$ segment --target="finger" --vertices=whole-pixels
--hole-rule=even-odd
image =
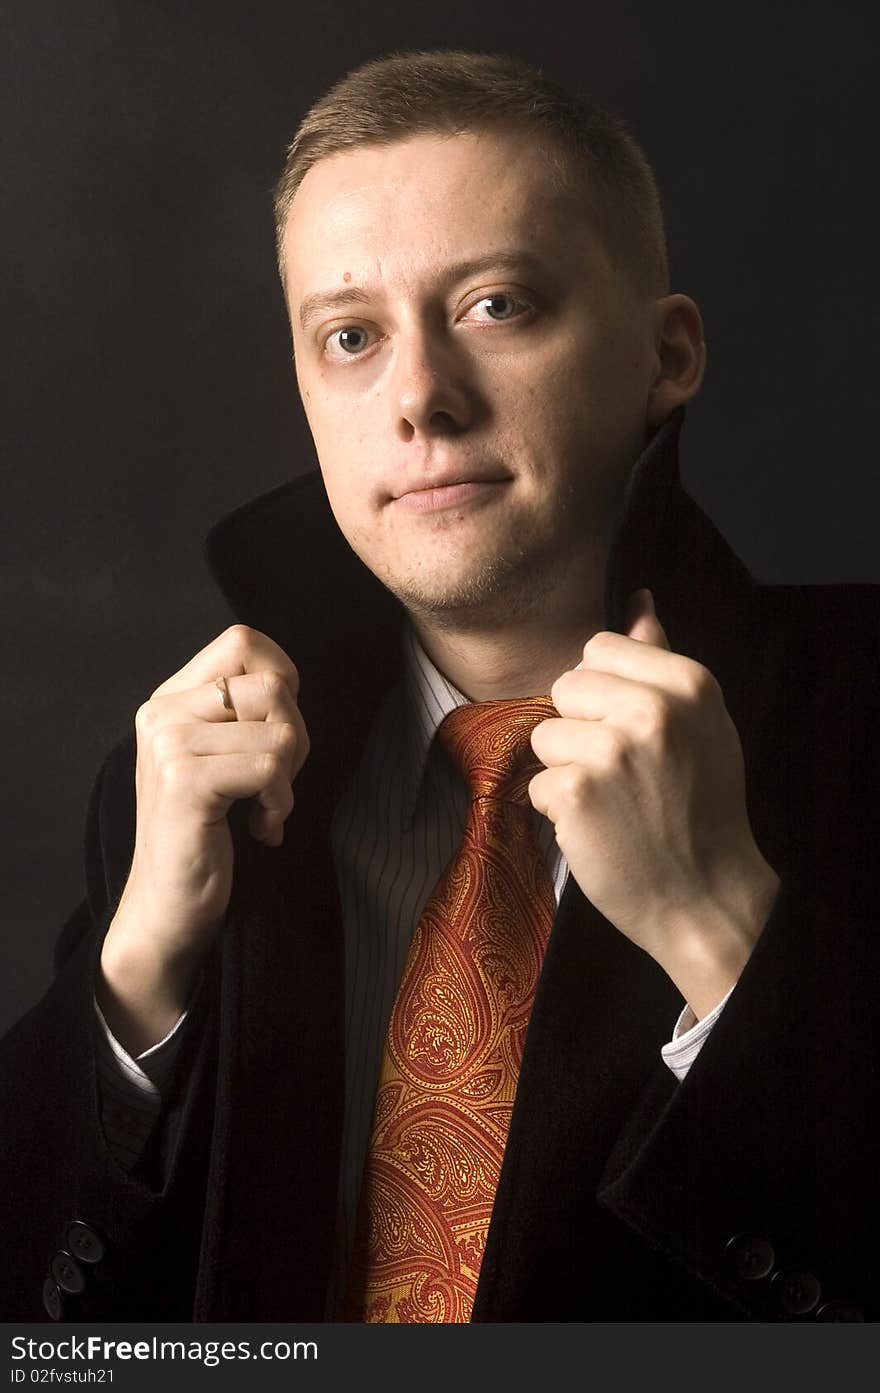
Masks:
[[[299,674],[288,655],[267,635],[241,624],[236,624],[227,629],[193,657],[187,664],[158,687],[153,695],[158,696],[200,686],[213,681],[218,677],[245,674],[261,669],[275,670],[284,675],[292,696],[296,698],[299,691]]]
[[[223,703],[219,689],[213,681],[192,688],[154,695],[148,704],[155,708],[152,718],[157,726],[196,720],[215,723],[292,720],[298,705],[290,690],[286,676],[272,669],[266,669],[227,678],[227,686],[233,709],[228,709]]]
[[[138,710],[135,720],[139,751],[150,748],[164,732],[199,721],[220,729],[256,723],[288,725],[295,727],[296,738],[291,777],[298,773],[309,753],[310,743],[302,713],[291,695],[285,679],[278,673],[262,672],[229,679],[228,686],[236,711],[226,710],[215,686],[211,684],[198,688],[153,697]],[[235,735],[231,737],[232,747],[236,747]]]
[[[219,821],[228,812],[230,804],[238,799],[254,797],[267,811],[286,816],[292,806],[292,789],[282,756],[276,752],[265,752],[258,754],[231,753],[206,756],[188,755],[166,764],[163,771],[166,786],[171,788],[179,800],[197,808],[209,824]]]
[[[671,652],[671,645],[665,632],[656,617],[642,615],[633,623],[628,636],[634,640],[653,645]]]
[[[671,651],[666,647],[607,631],[599,631],[585,644],[583,663],[584,669],[601,671],[663,688],[672,693],[690,694],[702,666],[685,656]]]
[[[235,710],[225,708],[215,684],[153,697],[138,710],[135,721],[140,746],[156,740],[160,732],[181,725],[187,725],[200,720],[211,726],[240,725],[256,722],[289,724],[295,727],[297,736],[293,774],[298,772],[309,753],[310,743],[302,713],[292,696],[284,676],[271,670],[228,679],[227,687]]]
[[[616,729],[597,722],[561,718],[543,721],[532,731],[532,747],[539,760],[548,768],[572,764],[588,768],[593,766],[605,768],[611,758],[618,754],[622,747],[620,733]]]
[[[631,626],[641,614],[656,614],[656,609],[651,590],[645,586],[631,592],[626,602],[624,616],[625,631],[629,632]]]
[[[285,823],[294,805],[295,793],[291,786],[290,805],[288,810],[267,808],[254,799],[249,800],[247,818],[249,831],[256,840],[275,846],[280,845],[283,840]]]
[[[527,791],[532,806],[539,812],[552,819],[551,812],[551,802],[553,787],[552,771],[542,770],[530,780]]]
[[[550,696],[559,716],[588,720],[602,720],[640,703],[657,697],[658,689],[647,683],[592,669],[579,668],[562,673],[551,688]]]
[[[648,643],[671,651],[671,645],[657,616],[652,593],[649,589],[643,588],[633,592],[629,599],[627,610],[627,636],[635,640]]]
[[[208,756],[231,754],[257,755],[267,753],[279,754],[285,762],[288,776],[292,779],[297,768],[297,747],[300,741],[300,731],[293,722],[267,721],[233,723],[195,722],[187,724],[171,724],[156,733],[153,743],[153,757],[159,763],[169,762],[185,756]]]
[[[595,798],[595,785],[585,784],[583,767],[575,764],[567,764],[543,770],[533,777],[528,786],[528,796],[533,806],[553,823],[557,830],[557,842],[562,819],[570,821],[572,810],[577,810],[583,803],[585,786]]]
[[[283,827],[294,805],[294,796],[292,780],[283,768],[252,798],[248,812],[249,829],[254,837],[271,845],[279,845],[283,839]]]
[[[190,805],[201,805],[210,824],[221,819],[235,799],[250,799],[248,818],[252,834],[274,846],[282,840],[283,824],[293,806],[292,784],[308,752],[298,742],[298,733],[292,724],[278,722],[232,723],[197,722],[190,725],[169,725],[156,734],[152,751],[158,762],[158,776],[162,785]]]

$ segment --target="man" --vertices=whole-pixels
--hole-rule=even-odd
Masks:
[[[277,194],[279,250],[299,387],[322,469],[227,518],[211,535],[209,558],[240,619],[143,703],[131,741],[106,762],[90,810],[89,897],[64,930],[56,984],[3,1046],[9,1215],[6,1316],[69,1318],[480,1320],[864,1319],[878,1312],[871,1154],[877,1059],[873,904],[877,594],[871,587],[757,587],[678,483],[676,450],[684,409],[701,384],[705,353],[697,305],[669,289],[659,203],[643,156],[614,120],[573,103],[523,64],[482,54],[395,55],[352,73],[307,115],[291,148]],[[480,791],[464,765],[474,714],[517,730],[518,794]],[[518,806],[492,834],[486,804]],[[466,1081],[446,1059],[461,1049]]]

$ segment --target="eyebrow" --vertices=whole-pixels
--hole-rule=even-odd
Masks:
[[[542,259],[530,251],[515,249],[490,253],[460,261],[446,268],[443,274],[445,284],[451,284],[467,276],[491,269],[514,271],[524,269],[531,272],[540,271],[545,266]],[[367,305],[374,297],[367,288],[357,286],[348,286],[339,290],[313,293],[306,296],[301,303],[299,313],[300,325],[304,331],[319,314],[328,309],[353,307]]]

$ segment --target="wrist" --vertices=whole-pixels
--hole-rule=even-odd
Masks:
[[[95,983],[95,997],[110,1030],[127,1051],[134,1056],[151,1047],[168,1034],[185,1010],[200,966],[201,956],[190,951],[170,953],[147,934],[140,924],[134,932],[120,909],[110,926],[102,948],[99,971]]]
[[[780,878],[761,857],[761,864],[735,886],[728,880],[724,897],[708,897],[688,907],[664,936],[665,948],[658,961],[678,988],[698,1022],[711,1012],[738,981],[767,922],[780,885]]]

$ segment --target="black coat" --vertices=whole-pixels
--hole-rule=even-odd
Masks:
[[[783,880],[773,911],[736,988],[685,1082],[678,1084],[658,1055],[683,1001],[661,969],[598,914],[570,877],[554,925],[531,1019],[507,1147],[475,1303],[473,1320],[760,1320],[880,1317],[878,1165],[878,915],[876,907],[880,587],[757,585],[679,482],[676,412],[638,462],[608,565],[605,624],[619,630],[626,595],[649,584],[672,648],[700,660],[717,676],[744,746],[750,819],[761,851]],[[273,636],[298,664],[311,746],[282,850],[254,844],[235,808],[236,866],[232,902],[187,1035],[178,1090],[136,1171],[126,1175],[109,1154],[98,1122],[91,999],[100,943],[128,871],[134,834],[133,739],[112,752],[94,788],[87,835],[88,895],[58,940],[58,975],[44,998],[0,1043],[3,1227],[0,1310],[6,1319],[43,1319],[42,1283],[73,1219],[88,1222],[107,1245],[82,1294],[63,1300],[66,1319],[322,1320],[332,1251],[343,1101],[343,965],[340,914],[329,849],[329,821],[378,701],[399,668],[399,607],[349,550],[335,526],[318,475],[305,476],[251,503],[213,529],[207,555],[239,618]]]

